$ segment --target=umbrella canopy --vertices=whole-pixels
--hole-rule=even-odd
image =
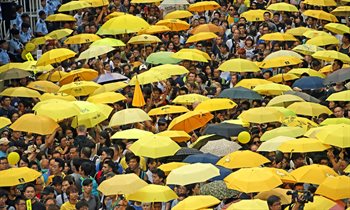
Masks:
[[[349,16],[350,12],[350,7],[348,6],[339,6],[330,13],[336,16]],[[346,1],[344,0],[343,0],[344,2]]]
[[[107,105],[103,104],[94,104],[89,102],[83,101],[76,101],[72,102],[75,106],[79,108],[80,111],[78,115],[73,119],[72,123],[72,127],[74,128],[80,125],[83,125],[88,128],[94,127],[96,125],[102,122],[108,118],[113,109],[113,108]]]
[[[166,202],[172,200],[177,199],[177,195],[176,194],[172,189],[167,186],[156,185],[154,184],[149,184],[135,192],[131,194],[127,195],[127,200],[130,200],[142,202]]]
[[[226,182],[219,180],[221,181],[215,181],[202,185],[200,189],[200,194],[203,195],[211,195],[221,200],[224,199],[235,197],[236,197],[240,194],[238,191],[230,189],[228,189],[225,183]]]
[[[6,187],[15,186],[27,183],[33,181],[42,175],[41,173],[33,169],[25,167],[21,167],[19,168],[12,168],[0,171],[0,177],[6,177],[6,179],[1,179],[0,182],[0,187]]]
[[[261,155],[257,153],[248,150],[244,150],[242,151],[236,151],[229,154],[220,159],[217,163],[217,165],[223,166],[223,167],[231,169],[240,168],[257,167],[269,162],[270,162],[268,159]]]
[[[202,154],[202,152],[194,148],[185,147],[181,147],[181,149],[176,152],[174,156],[168,158],[167,161],[169,162],[174,161],[183,162],[183,160],[187,157],[191,155],[198,154]]]
[[[130,33],[134,33],[140,31],[141,29],[145,29],[149,27],[150,25],[143,19],[139,17],[133,15],[127,14],[125,14],[120,16],[116,17],[110,19],[101,26],[97,32],[97,34],[102,35],[112,35]]]
[[[143,85],[148,84],[165,80],[171,77],[170,75],[157,71],[158,72],[150,71],[145,71],[133,77],[129,83],[129,85],[136,85],[136,80],[138,80],[139,84]]]
[[[322,20],[325,20],[331,22],[338,22],[337,18],[333,15],[329,13],[325,12],[322,10],[306,10],[306,11],[302,13],[306,16],[307,16]]]
[[[323,113],[330,114],[333,112],[327,107],[316,103],[308,102],[296,102],[291,105],[287,108],[293,111],[297,114],[299,115],[310,116],[318,116]]]
[[[201,41],[214,39],[218,37],[215,33],[211,32],[200,32],[196,34],[191,36],[187,39],[186,43],[192,43]]]
[[[139,178],[136,174],[132,173],[130,174],[120,174],[116,175],[109,179],[104,181],[98,186],[98,190],[106,196],[113,195],[120,195],[129,194],[133,193],[146,186],[147,186],[147,183],[143,180]]]
[[[170,28],[164,25],[153,25],[149,26],[149,27],[145,29],[141,29],[138,33],[139,34],[155,34],[167,32],[170,32],[171,30]]]
[[[109,2],[108,0],[81,0],[79,1],[84,1],[89,3],[91,6],[92,7],[99,7],[106,6],[110,3]]]
[[[338,39],[333,36],[329,35],[325,35],[323,36],[319,36],[309,39],[306,43],[306,44],[311,45],[319,46],[334,45],[338,45],[340,43]],[[327,50],[323,50],[321,51],[314,52],[317,53]]]
[[[315,193],[324,196],[333,200],[337,200],[349,198],[350,197],[350,193],[348,189],[350,188],[350,177],[346,176],[342,175],[344,176],[332,177],[334,176],[329,176],[320,184]]]
[[[268,83],[270,84],[264,84],[256,86],[253,90],[259,93],[259,94],[266,95],[280,95],[284,93],[285,92],[292,90],[289,86],[280,84],[272,83]]]
[[[204,182],[210,179],[219,175],[220,175],[219,170],[219,169],[214,166],[214,165],[206,163],[193,163],[195,164],[191,164],[180,167],[171,171],[168,176],[167,179],[167,185],[170,184],[180,185],[182,186],[195,183],[199,183]]]
[[[147,57],[146,62],[149,63],[157,65],[160,64],[176,64],[180,62],[182,60],[174,58],[171,56],[175,53],[173,52],[154,52],[156,53],[152,53]]]
[[[29,88],[40,91],[50,93],[57,93],[60,87],[57,85],[49,81],[34,81],[30,83],[26,86]]]
[[[344,91],[343,91],[331,94],[326,100],[329,101],[350,101],[350,90],[346,90]]]
[[[61,86],[66,84],[71,83],[75,81],[91,81],[95,79],[98,75],[98,73],[96,70],[90,69],[80,68],[82,69],[73,70],[64,76],[63,76],[59,82]]]
[[[271,107],[260,107],[258,108],[252,108],[243,112],[243,113],[239,115],[239,118],[246,122],[256,123],[261,124],[261,123],[274,122],[280,122],[284,117],[283,113]]]
[[[98,94],[89,97],[87,100],[88,102],[95,103],[100,103],[105,104],[109,103],[112,104],[117,102],[120,101],[126,100],[126,97],[119,93],[111,92],[106,92]]]
[[[350,68],[344,68],[339,70],[338,70],[328,75],[324,81],[325,86],[326,85],[330,85],[331,84],[343,82],[350,79]]]
[[[320,101],[320,100],[308,94],[303,92],[293,91],[288,91],[283,94],[286,94],[294,95],[298,96],[306,101],[315,103],[319,103]]]
[[[80,54],[76,61],[87,59],[98,57],[98,56],[106,54],[116,49],[112,48],[114,47],[106,46],[93,46],[95,47],[91,47],[81,53]]]
[[[262,10],[258,9],[260,10],[249,10],[245,12],[243,12],[240,16],[240,17],[244,17],[247,21],[251,22],[264,21],[264,13],[269,11],[265,10]]]
[[[66,28],[64,29],[58,29],[53,31],[46,35],[47,36],[58,40],[68,36],[74,31],[70,29],[66,29]]]
[[[67,73],[63,71],[60,71],[55,70],[48,72],[44,73],[37,77],[39,78],[36,79],[41,80],[45,80],[53,82],[57,82],[63,78],[64,76],[68,74],[69,73]]]
[[[309,76],[314,76],[322,78],[325,78],[325,75],[324,74],[312,69],[308,68],[295,68],[291,70],[287,73],[290,74],[294,74],[298,76],[300,76],[304,74],[307,74]]]
[[[278,74],[268,79],[270,81],[277,83],[282,83],[286,81],[289,81],[298,79],[299,77],[293,74],[288,74],[290,73],[285,74],[281,73],[283,74]]]
[[[342,124],[346,124],[350,125],[350,119],[348,118],[328,118],[326,119],[319,124],[322,125],[331,125]]]
[[[85,96],[90,94],[102,85],[100,85],[91,81],[77,81],[79,82],[75,82],[64,85],[60,88],[58,92],[60,92],[75,96]]]
[[[193,15],[192,13],[186,10],[178,10],[171,12],[165,15],[164,18],[165,19],[179,19],[192,17]]]
[[[305,100],[300,97],[294,95],[287,94],[283,95],[277,96],[271,99],[267,105],[267,107],[287,107],[293,103],[296,102],[302,102]]]
[[[159,166],[158,168],[160,169],[167,175],[173,170],[183,166],[186,165],[188,165],[188,163],[180,162],[169,162],[171,163],[166,163]]]
[[[268,210],[269,208],[266,201],[265,201],[258,199],[254,199],[250,200],[242,200],[236,203],[231,204],[227,209],[228,210],[242,210],[246,209],[263,210]]]
[[[264,59],[262,62],[259,66],[261,68],[265,68],[263,69],[270,68],[283,67],[287,66],[296,65],[303,62],[302,61],[300,58],[299,58],[291,56],[282,56],[284,57],[280,57],[268,59]]]
[[[155,135],[151,135],[153,136],[146,136],[141,138],[137,141],[131,145],[129,149],[135,154],[139,156],[147,157],[152,158],[157,158],[171,156],[175,154],[180,148],[171,138],[163,136]]]
[[[196,106],[195,110],[197,111],[203,110],[211,112],[221,110],[225,110],[234,108],[234,107],[238,105],[230,99],[218,98],[214,98],[202,102]]]
[[[329,23],[325,25],[325,28],[330,31],[334,33],[339,34],[350,33],[350,28],[347,26],[343,24],[337,23]]]
[[[181,95],[176,97],[172,102],[176,104],[190,105],[196,102],[202,102],[210,99],[208,97],[197,94],[187,94],[185,95]]]
[[[128,84],[124,82],[112,82],[114,83],[110,83],[104,84],[93,92],[91,95],[95,95],[100,93],[109,92],[113,92],[126,87],[128,86]]]
[[[148,70],[153,73],[159,73],[164,74],[168,76],[182,75],[185,74],[189,73],[189,72],[184,66],[172,64],[165,64],[157,66],[152,68]]]
[[[316,135],[316,136],[322,143],[327,144],[328,144],[342,148],[346,148],[350,147],[350,132],[349,134],[350,125],[346,124],[339,124],[337,125],[329,125],[322,128]]]
[[[180,31],[187,30],[191,27],[190,26],[187,22],[177,19],[164,19],[166,20],[161,20],[156,23],[156,25],[161,25],[166,26],[172,30],[170,31],[174,31],[176,32]]]
[[[321,89],[321,88],[325,87],[323,83],[325,81],[322,78],[313,76],[308,76],[310,77],[303,77],[297,80],[293,83],[293,88],[296,87],[297,87],[303,90]]]
[[[303,36],[303,32],[304,33],[307,31],[311,30],[310,28],[306,28],[306,27],[301,26],[299,27],[292,28],[287,30],[286,33],[293,34],[291,35],[298,36]]]
[[[133,36],[128,42],[128,44],[137,44],[135,45],[142,44],[150,44],[154,43],[163,42],[156,36],[144,34],[141,34],[143,35]]]
[[[54,120],[48,117],[44,116],[40,116],[32,114],[24,114],[15,121],[10,127],[12,130],[16,131],[20,131],[38,134],[43,135],[48,135],[53,133],[59,126]],[[28,122],[32,122],[33,123],[28,123]]]
[[[142,130],[134,128],[133,128],[131,129],[130,129],[119,131],[112,135],[111,138],[112,139],[139,139],[146,136],[151,136],[154,134],[151,132]]]
[[[295,177],[298,183],[299,182],[315,184],[320,185],[327,177],[332,176],[338,176],[338,175],[333,169],[329,167],[324,165],[312,164],[313,165],[308,165],[300,167],[292,171],[290,174]]]
[[[194,28],[191,32],[192,34],[196,34],[202,32],[208,32],[219,33],[223,32],[223,29],[221,27],[217,26],[214,24],[208,23],[210,24],[202,24]]]
[[[245,193],[260,192],[271,190],[276,187],[282,184],[282,182],[279,177],[272,172],[272,171],[267,168],[262,168],[255,167],[251,168],[247,168],[239,169],[238,171],[234,172],[225,178],[224,180],[228,188],[237,190]]]
[[[190,196],[186,198],[180,202],[173,208],[171,209],[176,210],[186,210],[201,209],[213,206],[219,204],[221,201],[218,199],[212,196],[208,195],[199,195],[197,196]]]
[[[144,111],[138,108],[129,108],[117,112],[112,116],[109,125],[111,127],[121,125],[133,124],[133,123],[146,121],[151,119]]]
[[[11,124],[12,123],[11,120],[5,117],[0,117],[0,129],[1,129]]]
[[[165,130],[167,131],[163,131],[156,134],[158,135],[168,137],[172,139],[173,141],[178,142],[184,142],[188,141],[191,137],[190,135],[183,131],[169,130]]]
[[[333,50],[326,50],[322,51],[319,51],[312,54],[312,57],[323,60],[328,61],[340,60],[346,63],[350,63],[350,57],[346,54]]]
[[[225,98],[238,99],[259,100],[263,99],[262,98],[258,93],[254,91],[247,88],[241,87],[235,87],[233,88],[225,89],[220,93],[219,97]]]
[[[24,87],[15,87],[13,88],[7,88],[0,93],[1,96],[20,97],[29,98],[39,98],[41,95],[38,91],[34,90]]]
[[[76,98],[73,96],[63,93],[44,93],[43,95],[39,97],[40,101],[43,101],[53,99],[59,99],[69,101],[76,101]]]
[[[97,40],[92,43],[91,43],[89,47],[103,46],[118,47],[126,46],[125,43],[120,40],[111,38],[105,38]]]
[[[83,34],[79,34],[68,37],[64,42],[66,44],[81,44],[90,43],[101,39],[98,35],[87,33],[81,33]]]
[[[292,50],[299,53],[306,55],[311,55],[315,53],[316,52],[326,50],[323,48],[319,47],[315,45],[305,44],[301,44],[303,45],[299,45],[293,48]]]
[[[164,106],[152,109],[148,112],[149,117],[150,116],[161,115],[165,115],[181,113],[188,112],[189,110],[184,106],[168,105],[166,105]]]
[[[206,56],[199,52],[193,50],[181,49],[181,50],[173,54],[172,57],[173,58],[184,60],[188,60],[202,62],[208,62],[208,58],[207,60]]]
[[[313,202],[309,202],[305,204],[304,209],[307,210],[316,210],[324,208],[327,209],[342,209],[336,207],[338,206],[336,202],[326,198],[322,196],[314,195],[313,198]]]
[[[48,16],[45,20],[45,21],[52,22],[75,22],[76,20],[73,16],[65,14],[59,13],[57,14],[53,14]]]
[[[290,190],[280,188],[276,188],[269,191],[266,191],[258,193],[254,198],[259,199],[266,201],[271,195],[275,195],[279,197],[281,200],[281,204],[283,205],[287,205],[291,203],[292,202],[291,197],[290,195],[287,195],[287,192]]]
[[[330,34],[324,31],[310,30],[309,30],[307,31],[302,35],[308,38],[313,38],[319,36],[327,36]]]
[[[217,156],[222,157],[228,154],[236,151],[242,148],[238,143],[226,140],[227,139],[222,139],[220,140],[210,141],[199,150],[205,153],[209,153]]]
[[[208,153],[204,153],[202,154],[195,154],[187,156],[183,161],[183,162],[188,163],[210,163],[214,165],[215,164],[218,162],[220,158],[218,156]]]
[[[117,73],[105,73],[107,74],[102,74],[98,76],[95,80],[98,84],[105,84],[115,82],[121,81],[125,81],[129,80],[129,78],[121,74]]]
[[[91,4],[87,3],[89,2],[81,1],[73,1],[63,4],[59,7],[58,12],[65,12],[69,11],[78,10],[91,7]]]
[[[200,12],[210,10],[210,11],[218,9],[221,7],[216,1],[204,1],[195,3],[189,5],[188,10],[192,12]]]
[[[31,72],[29,72],[24,70],[16,69],[11,69],[11,70],[0,73],[0,80],[4,80],[19,79],[27,77],[32,76]]]
[[[285,170],[284,169],[272,168],[266,168],[270,170],[281,179],[282,182],[287,183],[295,183],[297,182],[295,178],[289,173]]]
[[[286,117],[282,122],[283,125],[293,127],[299,127],[305,130],[303,131],[305,132],[311,128],[319,126],[318,125],[318,124],[306,118],[300,117],[288,116],[290,117]]]
[[[214,116],[208,112],[206,111],[190,111],[173,119],[171,123],[169,124],[168,129],[169,130],[182,130],[188,133],[207,124]]]
[[[239,133],[243,131],[247,131],[247,129],[240,125],[238,125],[227,123],[221,123],[217,124],[209,124],[206,128],[204,132],[204,134],[214,134],[230,139],[231,137],[238,136]]]
[[[335,6],[338,4],[333,0],[305,0],[305,4],[307,4],[317,6]]]
[[[235,59],[231,59],[224,62],[220,65],[218,69],[223,71],[236,72],[256,72],[260,71],[259,67],[253,62],[249,60],[245,59],[237,58]]]
[[[74,104],[69,102],[69,101],[57,99],[50,99],[48,100],[42,101],[36,104],[33,108],[33,109],[37,115],[49,117],[56,121],[56,122],[78,115],[80,112],[79,108],[77,108]]]
[[[38,66],[45,66],[50,64],[59,63],[70,58],[74,57],[76,54],[75,52],[65,48],[56,48],[58,49],[53,49],[46,52],[39,58],[36,64]]]
[[[297,7],[291,4],[285,3],[281,2],[283,3],[276,3],[272,4],[266,8],[269,10],[278,11],[294,12],[298,12],[298,11]]]
[[[268,141],[262,143],[257,150],[259,152],[273,152],[279,149],[280,145],[285,142],[291,140],[295,140],[295,138],[286,136],[280,136],[273,138],[268,140]]]
[[[278,150],[284,153],[290,153],[294,152],[296,153],[300,153],[317,152],[326,150],[330,148],[330,146],[324,144],[320,141],[316,139],[310,138],[302,138],[298,139],[295,139],[284,142],[278,147]]]
[[[266,141],[274,138],[280,136],[285,136],[295,138],[301,136],[305,133],[305,130],[303,128],[297,127],[279,127],[265,132],[261,137],[260,140],[262,141]]]
[[[274,33],[269,33],[264,35],[260,37],[261,40],[270,41],[295,41],[297,40],[292,34],[276,32]]]

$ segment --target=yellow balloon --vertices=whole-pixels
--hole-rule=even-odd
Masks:
[[[10,154],[9,152],[7,159],[8,159],[8,163],[11,165],[15,165],[19,162],[20,158],[19,154],[16,152],[11,152]]]
[[[243,131],[239,133],[238,137],[238,141],[243,144],[245,144],[249,142],[251,137],[250,133],[246,131]]]

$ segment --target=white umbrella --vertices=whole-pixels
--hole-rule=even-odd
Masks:
[[[228,154],[236,151],[242,148],[238,143],[224,139],[219,139],[221,140],[210,141],[206,144],[199,150],[203,152],[204,153],[210,153],[217,156],[222,157]]]

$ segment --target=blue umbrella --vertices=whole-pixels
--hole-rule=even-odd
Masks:
[[[262,100],[262,96],[260,95],[256,92],[252,90],[242,87],[233,87],[235,88],[231,88],[223,90],[220,94],[219,97],[223,98],[238,99],[258,100]]]
[[[311,76],[307,77],[303,77],[295,81],[292,88],[297,87],[303,90],[319,89],[325,87],[323,83],[324,79],[323,79],[319,77]]]
[[[216,166],[219,170],[220,175],[215,177],[209,180],[211,181],[215,181],[222,180],[227,176],[232,173],[232,170],[226,168],[221,166]]]
[[[215,165],[219,160],[220,158],[217,156],[213,155],[209,153],[204,153],[202,154],[196,154],[188,156],[183,160],[183,162],[190,163],[210,163]]]

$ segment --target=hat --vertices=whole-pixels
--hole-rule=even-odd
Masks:
[[[40,152],[40,148],[39,150],[36,145],[32,145],[28,146],[27,150],[23,152],[26,154],[30,154],[36,152],[34,153],[39,153]]]
[[[0,145],[6,145],[10,143],[10,141],[5,137],[4,137],[0,139]]]
[[[147,66],[145,64],[141,64],[143,65],[140,65],[139,69],[140,71],[143,70],[147,70]]]
[[[54,194],[54,188],[52,186],[48,186],[46,187],[45,187],[41,193],[41,195],[48,195],[52,193]]]

